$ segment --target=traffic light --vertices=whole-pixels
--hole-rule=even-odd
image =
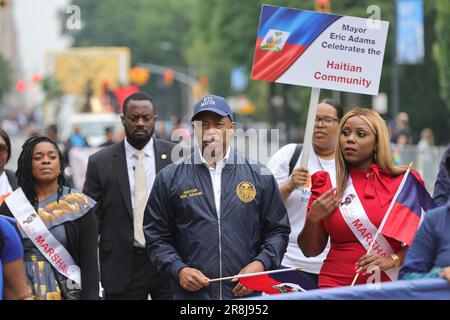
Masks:
[[[167,86],[172,86],[174,81],[174,71],[171,69],[166,69],[164,72],[164,84]]]
[[[27,88],[27,85],[25,81],[23,80],[17,80],[16,85],[16,91],[19,92],[25,92]]]
[[[192,93],[195,101],[196,101],[200,100],[203,95],[203,91],[200,84],[198,83],[197,83],[192,86]]]
[[[327,13],[331,12],[331,1],[329,0],[315,0],[315,10],[319,12],[323,12]]]
[[[196,101],[200,99],[200,98],[208,93],[208,85],[209,81],[208,76],[204,75],[200,76],[199,75],[197,83],[192,87],[193,93],[194,98]]]
[[[200,76],[198,80],[202,88],[202,89],[207,90],[209,84],[209,80],[208,77],[209,76],[204,75]]]
[[[148,69],[139,67],[135,67],[130,70],[130,82],[131,82],[136,85],[141,86],[145,85],[148,81],[150,78],[150,72]]]
[[[41,74],[39,73],[35,73],[32,77],[32,83],[37,83],[41,82],[42,78]]]

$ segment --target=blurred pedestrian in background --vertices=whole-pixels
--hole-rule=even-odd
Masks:
[[[393,129],[392,127],[391,138],[391,142],[404,145],[407,144],[412,144],[412,139],[411,130],[409,124],[409,117],[407,113],[405,112],[401,112],[399,113],[398,113],[395,119],[395,125]],[[398,138],[401,134],[403,137]]]
[[[105,130],[105,137],[106,141],[101,144],[100,143],[100,147],[106,147],[111,145],[115,143],[114,138],[114,128],[112,127],[106,127]]]
[[[425,179],[430,179],[433,174],[433,148],[435,144],[433,132],[431,128],[424,128],[421,132],[419,141],[416,148],[417,156],[417,161],[416,166],[417,170],[421,175]]]

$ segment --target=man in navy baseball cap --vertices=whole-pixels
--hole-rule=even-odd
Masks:
[[[253,273],[274,269],[278,267],[286,250],[290,231],[289,218],[276,182],[272,175],[263,174],[263,166],[255,163],[236,150],[231,145],[235,127],[230,107],[223,98],[209,94],[195,105],[192,121],[198,145],[184,161],[178,161],[162,170],[156,178],[146,209],[144,224],[144,229],[151,261],[170,275],[173,298],[188,300],[210,300],[229,299],[256,294],[239,282],[226,281],[222,283],[210,282],[210,278],[220,277],[218,265],[224,274]]]
[[[202,161],[206,161],[210,167],[215,167],[217,163],[226,158],[230,147],[230,141],[234,133],[235,125],[233,121],[233,114],[226,100],[222,97],[214,95],[208,95],[199,100],[194,107],[194,114],[191,119],[196,136],[200,147],[200,151],[203,157]]]
[[[233,115],[231,109],[225,99],[222,97],[214,95],[209,95],[204,97],[199,101],[196,104],[194,108],[194,114],[190,121],[198,120],[198,114],[205,111],[209,111],[217,114],[221,116],[228,116],[233,123]]]

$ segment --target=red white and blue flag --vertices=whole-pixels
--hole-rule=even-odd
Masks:
[[[400,186],[401,189],[385,222],[381,229],[381,233],[386,236],[393,238],[406,244],[411,245],[424,213],[437,206],[421,182],[408,170],[406,180]]]
[[[260,23],[258,32],[252,74],[252,79],[257,80],[275,81],[285,73],[291,66],[305,51],[321,33],[325,31],[328,27],[342,16],[331,14],[326,14],[310,11],[297,10],[283,7],[264,5],[262,9]]]
[[[295,292],[304,292],[304,291],[317,288],[311,283],[311,287],[308,287],[308,280],[298,270],[292,270],[284,272],[283,270],[278,270],[273,273],[268,273],[246,277],[239,278],[240,283],[250,290],[262,292],[269,294],[275,294]]]

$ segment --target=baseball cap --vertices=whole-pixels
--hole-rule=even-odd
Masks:
[[[194,121],[199,113],[204,111],[208,111],[213,112],[222,116],[228,116],[232,122],[233,120],[233,115],[230,107],[224,98],[219,96],[213,95],[208,95],[199,100],[195,105],[194,110],[194,114],[191,119],[191,121]]]

